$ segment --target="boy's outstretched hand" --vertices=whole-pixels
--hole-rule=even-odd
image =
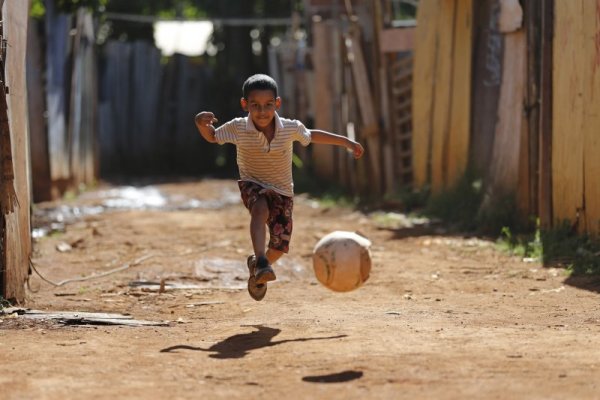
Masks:
[[[197,124],[202,127],[207,127],[219,121],[218,120],[213,113],[208,111],[205,111],[198,113],[195,118]]]
[[[213,113],[209,111],[205,111],[198,113],[195,117],[195,122],[196,126],[200,133],[203,138],[210,143],[216,143],[215,136],[215,129],[212,124],[218,121]]]
[[[360,158],[363,154],[364,153],[364,149],[362,145],[361,144],[357,142],[353,142],[351,151],[355,159],[356,159]]]

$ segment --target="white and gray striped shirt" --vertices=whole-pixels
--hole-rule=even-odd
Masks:
[[[241,180],[251,181],[285,196],[293,197],[292,157],[293,153],[293,141],[299,141],[304,147],[311,143],[311,133],[300,121],[281,118],[275,112],[275,134],[270,144],[265,136],[255,128],[250,117],[236,118],[220,126],[215,132],[215,138],[218,144],[231,143],[237,146],[237,163]]]

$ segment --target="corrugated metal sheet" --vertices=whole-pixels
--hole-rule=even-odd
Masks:
[[[70,93],[71,93],[68,129],[68,136],[70,152],[70,175],[74,186],[78,188],[80,184],[93,183],[97,176],[96,160],[97,144],[96,146],[97,130],[97,84],[95,40],[92,16],[85,9],[80,9],[76,16],[76,32],[73,44],[73,62]]]
[[[214,170],[213,159],[217,146],[210,145],[200,138],[193,122],[194,115],[203,109],[209,109],[212,103],[210,99],[214,92],[208,91],[209,81],[208,67],[191,58],[175,54],[163,66],[160,52],[153,44],[142,41],[131,43],[113,41],[105,44],[101,72],[99,131],[102,176],[112,176],[124,174],[159,175],[179,173],[192,174]]]
[[[69,54],[69,32],[71,28],[71,17],[67,15],[57,14],[53,7],[54,2],[48,2],[46,9],[46,82],[48,138],[50,161],[50,173],[53,181],[68,180],[70,176],[69,145],[67,136],[68,132],[66,116],[68,107],[67,90],[69,83],[69,70],[67,66]]]

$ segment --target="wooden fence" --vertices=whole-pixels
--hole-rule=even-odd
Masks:
[[[596,1],[571,2],[567,1],[555,1],[553,96],[552,143],[552,202],[555,221],[568,220],[577,225],[580,232],[600,233],[600,112],[600,58],[598,20],[600,13],[600,4]]]
[[[471,44],[473,13],[471,0],[450,1],[442,0],[423,1],[418,7],[418,22],[415,43],[415,73],[413,87],[413,122],[414,126],[413,143],[414,177],[416,186],[431,184],[432,192],[437,193],[450,187],[466,170],[470,140],[471,60]]]
[[[600,151],[599,118],[598,114],[600,81],[598,74],[600,64],[597,47],[599,4],[593,1],[576,2],[531,0],[490,0],[474,2],[460,1],[422,0],[419,7],[415,63],[414,100],[414,154],[415,182],[418,186],[431,185],[434,192],[444,191],[456,183],[465,167],[472,168],[482,177],[485,190],[484,208],[506,196],[513,196],[524,224],[533,216],[539,216],[543,227],[548,228],[568,220],[579,233],[600,234],[600,160],[596,155]],[[461,139],[453,143],[451,137],[461,131]],[[461,128],[453,132],[455,120]],[[453,158],[458,168],[451,168]],[[468,70],[472,60],[473,72]]]
[[[541,21],[540,7],[542,2],[528,1],[527,16],[517,0],[460,1],[428,0],[421,2],[418,10],[414,92],[415,131],[414,136],[415,183],[419,188],[429,184],[434,194],[453,188],[468,168],[483,180],[484,196],[482,211],[489,211],[509,197],[513,197],[525,225],[532,215],[538,215],[543,199],[538,192],[540,185],[540,128],[539,121],[541,62],[541,29],[533,30]]]
[[[314,91],[309,108],[313,113],[315,128],[330,130],[358,140],[365,145],[366,152],[364,159],[357,163],[346,151],[328,146],[314,145],[310,162],[315,173],[322,178],[340,184],[355,194],[365,195],[375,200],[382,200],[386,197],[392,196],[412,182],[412,65],[413,29],[386,29],[380,24],[382,13],[376,2],[357,4],[354,9],[348,9],[340,16],[325,19],[314,15],[311,30],[312,46],[310,51],[313,68],[308,76],[308,86],[313,87]],[[332,14],[321,10],[326,15]]]

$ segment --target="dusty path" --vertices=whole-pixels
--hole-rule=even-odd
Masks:
[[[492,242],[439,235],[407,236],[404,230],[379,229],[371,217],[346,209],[324,208],[305,198],[297,199],[292,252],[277,269],[279,278],[262,302],[254,302],[245,291],[245,258],[251,246],[247,234],[247,214],[237,198],[235,181],[205,181],[155,186],[170,197],[171,211],[117,211],[88,215],[67,226],[65,233],[47,236],[37,242],[34,263],[44,276],[55,282],[110,270],[142,257],[148,257],[139,264],[106,277],[54,287],[33,276],[28,307],[39,310],[109,312],[128,314],[137,319],[170,322],[165,327],[134,327],[91,325],[67,325],[0,316],[0,398],[5,399],[129,398],[181,398],[422,399],[591,399],[600,397],[600,308],[598,291],[577,288],[587,282],[568,279],[562,270],[546,269],[496,251]],[[361,232],[373,241],[374,268],[369,283],[347,295],[330,292],[318,284],[312,275],[310,256],[313,245],[324,234],[337,229]],[[97,206],[108,199],[90,192],[68,205]],[[167,291],[158,294],[157,286],[129,286],[133,282],[159,282],[164,278]],[[187,289],[174,289],[175,283],[194,286]],[[225,205],[217,209],[218,199],[225,200]],[[215,208],[187,209],[191,205]]]

